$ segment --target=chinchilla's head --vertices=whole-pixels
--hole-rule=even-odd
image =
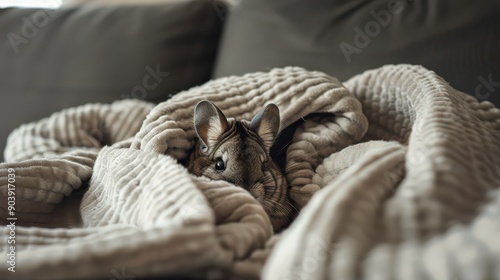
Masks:
[[[278,106],[269,104],[256,114],[251,121],[228,119],[216,105],[208,101],[201,101],[196,105],[194,113],[194,125],[198,138],[196,149],[191,156],[188,168],[194,174],[216,180],[224,180],[230,182],[247,190],[261,203],[272,220],[274,215],[279,217],[278,212],[290,212],[287,192],[288,188],[287,183],[281,171],[270,155],[270,149],[280,129],[280,118]],[[273,226],[278,228],[279,221],[273,221]]]

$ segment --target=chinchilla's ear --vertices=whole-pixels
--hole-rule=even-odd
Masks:
[[[202,151],[206,152],[216,143],[218,139],[229,127],[227,119],[220,109],[215,105],[208,101],[201,101],[196,105],[194,113],[194,122],[195,130],[201,142],[200,148],[201,146]]]
[[[271,103],[266,106],[255,115],[250,124],[250,129],[256,133],[260,136],[268,152],[274,141],[279,131],[280,125],[280,120],[279,109],[276,105]]]

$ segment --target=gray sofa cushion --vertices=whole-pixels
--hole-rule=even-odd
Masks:
[[[243,0],[229,14],[219,52],[214,77],[238,74],[291,65],[301,66],[313,70],[321,70],[344,80],[367,69],[379,67],[384,64],[406,63],[423,65],[445,78],[452,86],[484,100],[488,100],[500,105],[500,33],[500,1],[480,0],[473,1],[463,0],[373,0],[329,1],[311,0],[307,1],[291,0]]]
[[[0,85],[2,100],[0,104],[0,147],[2,151],[8,133],[21,124],[39,119],[64,108],[91,102],[108,102],[125,98],[138,98],[156,102],[165,100],[174,93],[205,82],[210,78],[222,24],[220,16],[220,4],[214,5],[213,1],[193,0],[151,5],[126,5],[122,6],[104,5],[88,5],[64,7],[59,10],[22,9],[16,8],[0,9]]]

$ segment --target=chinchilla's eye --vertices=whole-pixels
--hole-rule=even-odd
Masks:
[[[216,161],[215,168],[217,171],[221,171],[225,170],[225,166],[224,162],[221,158],[217,158]]]

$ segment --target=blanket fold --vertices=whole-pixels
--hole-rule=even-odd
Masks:
[[[349,80],[345,84],[363,104],[363,109],[370,123],[365,139],[385,139],[408,143],[407,148],[389,147],[384,150],[372,149],[340,175],[330,181],[318,177],[317,181],[326,185],[313,198],[278,244],[266,266],[264,278],[271,279],[499,279],[498,270],[492,265],[500,256],[498,248],[492,250],[493,238],[500,233],[499,219],[492,219],[491,213],[500,211],[497,196],[500,183],[500,134],[498,130],[499,110],[487,103],[480,104],[454,89],[432,72],[420,67],[401,65],[385,67],[366,72]],[[329,161],[325,160],[323,168],[328,169]],[[404,163],[404,179],[400,167]],[[460,256],[466,253],[470,254],[468,258]]]
[[[433,72],[419,66],[405,65],[389,65],[357,75],[344,83],[323,73],[293,67],[218,79],[180,93],[158,105],[127,99],[110,104],[91,104],[58,112],[48,118],[20,127],[9,136],[4,163],[0,163],[0,201],[8,201],[9,181],[15,171],[16,223],[16,273],[10,272],[5,258],[10,249],[5,241],[1,246],[0,278],[5,279],[68,279],[113,278],[117,275],[144,276],[189,276],[220,279],[500,279],[495,263],[500,259],[500,249],[497,238],[500,232],[500,111],[488,102],[480,102],[454,89]],[[266,104],[275,103],[281,111],[281,130],[294,126],[286,149],[285,175],[290,188],[290,197],[300,214],[287,230],[274,235],[269,218],[256,200],[246,191],[229,183],[192,176],[180,162],[189,155],[196,137],[192,122],[194,106],[203,99],[211,100],[229,117],[249,119]],[[6,203],[0,203],[1,223],[6,224],[9,211]],[[11,229],[4,225],[1,230],[4,236],[11,234]],[[70,214],[79,216],[80,222],[69,219]],[[75,196],[75,191],[85,192],[83,196]]]

